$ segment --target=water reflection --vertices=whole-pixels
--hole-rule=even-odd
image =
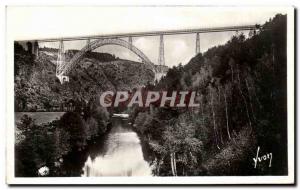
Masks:
[[[144,159],[141,143],[138,135],[125,125],[126,121],[122,120],[119,118],[113,120],[113,127],[105,139],[103,147],[99,147],[96,155],[95,150],[88,153],[86,162],[84,163],[82,176],[151,176],[151,170],[149,165]]]

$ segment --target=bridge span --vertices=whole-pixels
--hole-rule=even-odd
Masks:
[[[200,53],[200,34],[203,33],[224,32],[233,31],[253,31],[254,35],[260,28],[260,25],[244,25],[240,26],[234,26],[218,27],[204,28],[173,30],[160,31],[140,32],[133,33],[113,34],[104,35],[84,36],[73,37],[53,38],[46,39],[28,40],[26,41],[34,41],[34,47],[32,52],[38,56],[38,44],[44,42],[59,42],[58,57],[56,67],[56,75],[59,79],[61,83],[63,83],[69,80],[68,74],[73,67],[79,62],[82,57],[86,52],[91,51],[99,47],[106,45],[116,45],[124,47],[128,49],[137,55],[141,59],[143,63],[149,65],[152,70],[155,74],[155,76],[164,76],[165,71],[157,70],[154,64],[142,51],[135,47],[132,41],[133,38],[151,36],[159,36],[159,40],[160,40],[158,49],[159,55],[157,65],[165,66],[164,47],[164,36],[168,35],[191,34],[195,34],[195,52],[196,54]],[[77,41],[80,40],[86,40],[86,45],[77,53],[74,56],[70,61],[65,61],[64,41]],[[123,38],[127,38],[129,40],[123,40]],[[157,77],[156,80],[160,80]]]

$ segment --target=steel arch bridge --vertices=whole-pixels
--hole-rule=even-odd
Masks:
[[[144,64],[148,65],[153,72],[155,73],[155,66],[145,54],[131,43],[121,39],[98,39],[98,40],[90,42],[73,56],[70,61],[66,62],[67,61],[58,61],[58,67],[57,65],[56,75],[58,76],[62,76],[67,75],[70,71],[81,59],[86,52],[91,51],[105,45],[116,45],[124,47],[130,50],[140,58]],[[61,59],[62,55],[57,59]]]
[[[142,62],[150,66],[150,68],[155,74],[155,81],[156,79],[160,80],[160,75],[165,73],[164,67],[166,67],[165,63],[164,54],[164,36],[168,35],[191,34],[196,34],[195,42],[195,53],[197,54],[201,53],[200,50],[200,34],[205,33],[225,32],[242,31],[252,31],[253,36],[254,35],[261,30],[261,26],[257,24],[255,25],[246,25],[236,26],[216,27],[208,28],[188,29],[177,30],[157,31],[143,32],[131,33],[119,34],[76,37],[57,38],[49,39],[43,39],[32,41],[25,40],[30,44],[34,43],[32,52],[37,56],[39,55],[39,47],[38,42],[59,42],[58,57],[56,67],[56,75],[59,79],[61,83],[70,81],[67,75],[74,66],[79,62],[82,57],[86,52],[91,51],[99,47],[106,45],[116,45],[124,47],[130,50],[134,53],[140,58],[141,58]],[[150,60],[144,53],[134,46],[133,47],[132,38],[143,37],[147,36],[159,36],[159,55],[157,64],[155,66]],[[79,40],[83,40],[87,42],[87,45],[78,52],[74,56],[70,61],[65,61],[64,42],[67,41],[77,41]],[[121,39],[122,38],[128,38],[128,41]],[[91,42],[91,39],[96,40]]]

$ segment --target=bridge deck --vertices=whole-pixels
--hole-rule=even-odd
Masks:
[[[147,32],[127,33],[120,34],[102,35],[87,36],[79,37],[81,36],[75,37],[70,37],[42,39],[36,39],[36,41],[41,42],[54,42],[62,40],[65,41],[85,40],[94,39],[116,38],[137,37],[151,36],[168,35],[184,34],[201,33],[223,32],[232,31],[236,31],[249,30],[258,29],[261,27],[258,25],[245,25],[241,26],[237,26],[217,27],[205,28],[191,29],[175,30],[157,31]],[[30,40],[25,40],[28,41],[32,41]]]

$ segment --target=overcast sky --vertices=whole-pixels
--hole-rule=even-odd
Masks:
[[[235,7],[237,8],[205,7],[26,7],[10,7],[7,12],[8,20],[11,25],[7,28],[12,28],[11,32],[14,39],[18,40],[67,37],[97,35],[120,33],[141,32],[163,30],[200,28],[255,24],[262,24],[278,13],[285,13],[284,9],[276,8],[256,8],[258,7],[247,8]],[[196,34],[185,34],[183,35],[165,36],[164,40],[165,50],[165,62],[167,66],[172,66],[180,63],[185,64],[195,55]],[[158,63],[159,43],[159,37],[139,37],[133,39],[133,44],[138,48],[154,63]],[[236,32],[221,32],[219,33],[209,33],[200,35],[200,44],[201,52],[205,52],[207,49],[216,45],[223,44],[233,36]],[[116,46],[109,45],[98,48],[94,51],[111,53],[121,58],[138,61],[137,56],[125,48]],[[73,42],[65,42],[65,49],[80,49],[87,43],[83,41],[75,41]],[[39,46],[58,47],[58,43],[44,43]],[[248,35],[248,31],[244,33]]]

